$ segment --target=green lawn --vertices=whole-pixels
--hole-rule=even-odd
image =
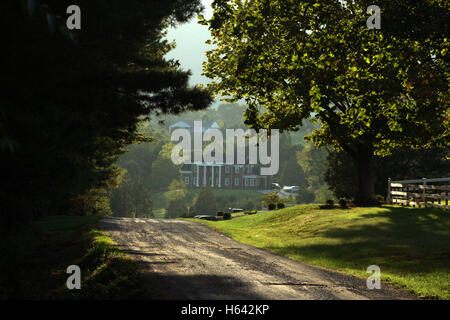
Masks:
[[[100,216],[59,216],[50,217],[22,228],[15,236],[2,240],[0,244],[0,299],[140,299],[144,297],[151,297],[149,293],[159,296],[150,279],[136,271],[138,265],[117,249],[111,239],[100,232],[97,227]],[[80,290],[68,290],[65,285],[68,275],[66,271],[67,267],[74,264],[80,266],[82,278]]]
[[[431,298],[450,299],[450,212],[437,209],[418,209],[392,206],[380,207],[322,210],[315,205],[301,205],[270,212],[266,212],[225,221],[217,221],[195,220],[203,223],[241,242],[269,250],[292,259],[362,277],[367,278],[366,268],[370,265],[378,265],[381,269],[382,280],[389,282],[414,292],[422,297]]]

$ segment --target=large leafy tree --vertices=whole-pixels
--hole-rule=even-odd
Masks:
[[[449,96],[448,39],[450,3],[444,0],[405,1],[389,0],[378,2],[381,9],[381,29],[368,29],[366,22],[370,15],[365,12],[372,1],[356,0],[343,1],[335,0],[246,0],[217,0],[213,2],[214,16],[209,20],[201,20],[211,31],[214,48],[207,53],[208,59],[204,66],[205,75],[215,80],[211,86],[216,93],[230,97],[230,102],[245,98],[249,106],[246,112],[246,123],[257,129],[263,128],[295,129],[308,117],[322,125],[308,137],[319,146],[328,145],[348,153],[358,166],[358,191],[355,202],[366,205],[374,202],[373,155],[386,155],[399,146],[420,147],[435,145],[449,146]]]
[[[76,3],[81,9],[81,30],[69,31],[66,27],[66,8],[73,3],[65,0],[25,1],[8,1],[0,3],[0,32],[4,45],[1,55],[1,73],[0,156],[2,163],[0,194],[1,203],[0,227],[7,226],[46,214],[64,213],[72,199],[96,189],[102,192],[119,170],[114,164],[130,143],[147,140],[136,131],[140,121],[151,114],[172,113],[206,108],[212,100],[208,92],[198,87],[188,87],[189,72],[180,69],[176,61],[168,61],[163,57],[173,46],[164,39],[164,30],[170,25],[186,22],[202,9],[199,0],[131,1],[114,0],[104,1],[81,0]]]

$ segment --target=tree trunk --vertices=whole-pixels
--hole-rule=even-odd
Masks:
[[[359,206],[370,206],[378,204],[375,197],[374,184],[375,179],[374,174],[374,163],[373,146],[369,144],[364,145],[359,145],[357,148],[357,152],[354,158],[358,172],[358,190],[355,199],[355,204]]]

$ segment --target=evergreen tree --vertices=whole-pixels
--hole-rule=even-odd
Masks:
[[[140,122],[151,115],[163,113],[175,113],[206,108],[212,102],[209,93],[201,88],[188,86],[189,72],[180,70],[175,61],[168,61],[163,57],[173,46],[164,40],[164,30],[170,25],[186,22],[201,10],[200,0],[131,1],[93,1],[81,0],[76,3],[81,9],[81,30],[68,31],[65,24],[66,8],[73,3],[67,0],[47,0],[44,7],[37,1],[3,1],[0,5],[0,34],[6,46],[2,49],[1,66],[3,80],[0,98],[1,109],[0,120],[0,156],[4,169],[1,174],[0,196],[1,202],[0,228],[3,235],[12,225],[50,214],[66,214],[70,209],[71,200],[87,194],[103,194],[118,170],[114,164],[129,144],[149,140],[137,131]]]

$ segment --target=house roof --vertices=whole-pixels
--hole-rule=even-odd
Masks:
[[[175,123],[169,126],[169,131],[176,128],[184,128],[189,129],[194,128],[194,120],[183,120]],[[217,123],[216,121],[207,120],[203,120],[202,123],[202,132],[203,132],[209,129],[220,129],[220,127]]]

